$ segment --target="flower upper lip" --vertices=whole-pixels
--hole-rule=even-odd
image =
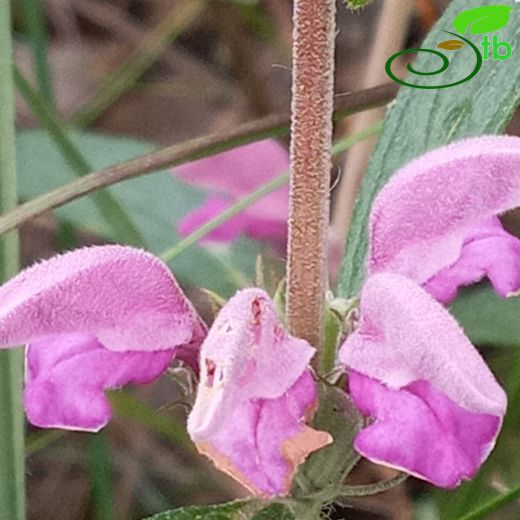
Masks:
[[[421,285],[442,269],[452,264],[457,258],[466,236],[487,220],[520,205],[520,137],[487,136],[465,140],[431,151],[408,164],[395,174],[381,191],[374,203],[369,223],[370,241],[368,268],[370,273],[385,271],[399,272],[414,279]]]

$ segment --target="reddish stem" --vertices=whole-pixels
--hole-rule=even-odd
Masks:
[[[294,0],[293,86],[291,140],[291,184],[287,276],[287,320],[291,333],[308,341],[316,348],[320,348],[323,335],[324,297],[327,285],[326,246],[329,215],[329,200],[332,128],[335,23],[335,0]]]

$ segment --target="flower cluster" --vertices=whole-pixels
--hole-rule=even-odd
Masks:
[[[261,288],[240,291],[224,305],[209,331],[164,264],[150,254],[123,246],[105,246],[82,249],[44,261],[24,271],[0,288],[0,344],[6,348],[26,343],[25,405],[29,421],[38,426],[97,431],[107,423],[111,413],[103,391],[130,383],[147,383],[157,378],[176,357],[190,364],[201,374],[196,400],[188,420],[188,430],[198,449],[255,493],[267,496],[287,494],[296,468],[311,453],[332,442],[343,442],[309,426],[317,404],[317,390],[310,363],[315,351],[308,343],[285,332],[268,295]],[[493,447],[505,413],[506,396],[487,366],[444,305],[455,297],[458,287],[488,278],[501,296],[514,296],[520,289],[520,241],[504,230],[497,216],[520,205],[520,139],[511,137],[483,137],[463,141],[429,152],[397,172],[375,200],[370,221],[370,248],[367,263],[367,277],[360,297],[359,322],[340,348],[339,363],[348,372],[348,391],[357,408],[370,420],[355,438],[355,449],[370,460],[401,469],[442,487],[452,487],[473,476]]]

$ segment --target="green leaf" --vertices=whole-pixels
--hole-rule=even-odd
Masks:
[[[180,240],[175,231],[175,222],[200,204],[205,196],[202,192],[179,182],[167,171],[160,173],[136,178],[108,188],[111,196],[119,201],[133,218],[151,251],[158,254]],[[53,142],[43,131],[20,131],[17,137],[17,162],[19,169],[19,194],[22,199],[27,200],[71,181],[75,176],[68,165],[56,151]],[[244,241],[240,254],[227,254],[220,260],[203,248],[194,246],[187,255],[180,255],[170,263],[176,275],[184,280],[226,296],[230,295],[236,290],[238,283],[233,266],[246,264],[245,256],[250,255],[250,268],[254,270],[254,260],[258,251],[257,243]],[[125,139],[86,132],[71,134],[77,146],[96,169],[129,159],[153,149],[153,145],[133,139]],[[116,242],[121,240],[107,224],[90,198],[82,198],[57,209],[55,213],[60,220],[71,223],[77,228],[96,233]]]
[[[67,430],[57,429],[53,429],[49,430],[44,430],[26,435],[25,446],[26,456],[30,456],[42,450],[56,441],[64,437],[68,433]]]
[[[495,498],[480,508],[469,513],[460,518],[459,520],[479,520],[488,518],[488,515],[500,509],[514,501],[520,497],[520,485]]]
[[[461,290],[451,309],[452,313],[462,326],[472,342],[477,345],[510,346],[520,346],[520,298],[516,297],[505,299],[498,296],[492,287],[487,284],[481,284]]]
[[[15,65],[14,70],[14,78],[17,88],[33,113],[36,117],[41,127],[54,142],[55,146],[73,172],[78,176],[84,176],[92,171],[92,167],[76,145],[70,138],[69,134],[56,116],[52,108],[45,99],[39,93],[35,91]],[[94,202],[99,212],[111,227],[114,233],[121,241],[137,247],[145,247],[143,238],[121,204],[108,190],[94,191],[90,196]]]
[[[453,25],[456,31],[463,34],[467,33],[477,35],[496,31],[508,24],[512,6],[502,5],[486,5],[463,11],[457,15],[453,21]]]
[[[138,421],[146,426],[151,430],[164,436],[178,446],[188,449],[192,448],[192,442],[186,431],[185,426],[173,418],[164,415],[138,399],[127,392],[117,390],[109,392],[109,400],[114,410],[122,417]]]
[[[367,171],[355,210],[342,267],[339,290],[341,296],[348,298],[358,294],[364,275],[365,256],[367,248],[367,224],[373,200],[380,189],[397,169],[413,159],[431,149],[465,137],[502,132],[511,118],[520,98],[520,53],[516,52],[508,61],[485,61],[479,73],[471,80],[461,85],[441,90],[426,90],[402,87],[394,104],[386,116],[383,131]],[[452,2],[421,47],[431,49],[446,36],[444,32],[459,11],[472,6],[474,0]],[[469,62],[465,49],[450,55],[450,66],[442,75],[442,83],[447,84],[465,77],[474,64]],[[511,22],[501,33],[501,39],[509,41],[520,41],[520,9],[511,12]],[[419,53],[415,69],[423,71],[431,71],[439,68],[438,57],[427,53]],[[439,79],[434,76],[421,76],[421,83],[428,85],[439,85]]]
[[[271,504],[271,505],[252,516],[250,520],[295,520],[294,516],[286,507],[281,504]]]
[[[143,520],[245,520],[245,517],[241,515],[241,511],[248,505],[247,499],[219,505],[205,506],[197,506],[185,507],[157,514]]]
[[[39,91],[52,107],[53,104],[53,94],[51,77],[48,60],[48,36],[46,27],[44,14],[40,0],[22,0],[22,4],[24,24],[31,47],[33,58],[35,72]]]
[[[266,507],[260,501],[253,499],[246,499],[223,504],[207,506],[193,506],[185,507],[157,514],[142,520],[296,520],[293,514],[283,505],[279,503],[275,503],[271,504]]]

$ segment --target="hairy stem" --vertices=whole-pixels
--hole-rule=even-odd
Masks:
[[[226,134],[213,134],[161,149],[87,175],[63,186],[35,198],[0,217],[0,235],[17,227],[34,217],[44,212],[58,207],[96,191],[119,182],[156,171],[162,168],[178,165],[223,151],[264,138],[286,135],[289,131],[289,116],[284,115],[267,117],[241,125]],[[342,96],[336,106],[336,115],[340,117],[388,103],[397,93],[398,87],[396,83],[386,85]]]
[[[23,351],[0,351],[0,409],[1,413],[0,428],[0,499],[1,517],[13,520],[23,520],[25,516],[25,482],[24,423],[22,399]],[[17,205],[16,168],[14,130],[14,98],[12,76],[12,61],[10,7],[10,2],[0,2],[0,213],[4,213]],[[0,239],[0,283],[17,273],[19,265],[19,246],[17,233],[13,232]]]
[[[322,342],[324,326],[324,301],[327,282],[326,250],[329,210],[333,99],[335,16],[335,0],[294,0],[294,35],[291,143],[291,174],[287,277],[287,322],[291,333],[306,340],[319,349]]]

